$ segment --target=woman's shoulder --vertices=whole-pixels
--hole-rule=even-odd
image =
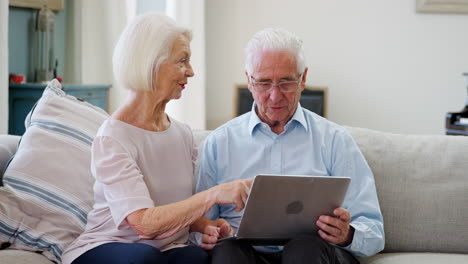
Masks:
[[[99,129],[97,133],[97,136],[103,136],[118,137],[118,136],[127,134],[129,129],[131,128],[131,125],[116,119],[110,118],[106,120],[105,120]]]
[[[129,129],[131,125],[130,125],[118,120],[110,118],[105,121],[101,126],[98,131],[96,137],[94,138],[93,145],[96,146],[98,145],[105,146],[108,148],[117,148],[129,153],[133,154],[137,154],[137,149],[135,140],[138,140],[142,137],[135,137],[135,134],[130,131]]]
[[[170,116],[171,125],[171,129],[173,133],[176,137],[181,138],[187,145],[192,146],[193,146],[194,142],[193,134],[192,130],[190,126],[186,124],[171,117]]]
[[[192,130],[188,124],[187,126],[187,124],[177,120],[172,117],[169,117],[171,122],[171,127],[172,125],[174,129],[181,131],[185,134],[190,135],[192,134]]]
[[[123,145],[125,145],[133,141],[135,137],[132,125],[126,123],[115,119],[109,118],[102,124],[97,133],[96,138],[101,140],[105,139],[114,141],[118,142]]]

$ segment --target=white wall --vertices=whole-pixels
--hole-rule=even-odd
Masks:
[[[81,0],[79,1],[69,1],[66,8],[67,16],[67,31],[66,44],[67,46],[65,72],[65,78],[72,83],[87,84],[112,85],[109,94],[109,112],[112,113],[117,107],[123,103],[128,91],[114,83],[112,69],[112,56],[115,45],[120,35],[127,23],[136,13],[136,2],[132,0],[102,0],[98,1],[90,0]]]
[[[3,0],[0,4],[0,134],[6,134],[8,131],[8,67],[8,2]]]
[[[206,88],[205,69],[206,66],[205,61],[205,0],[167,0],[166,5],[166,14],[171,17],[179,24],[191,29],[193,34],[193,38],[191,42],[191,64],[194,70],[195,76],[188,79],[187,89],[182,94],[181,99],[171,101],[167,104],[166,111],[170,116],[189,125],[192,129],[206,129],[205,92]]]
[[[415,0],[358,0],[350,1],[328,0],[206,0],[207,91],[207,128],[212,129],[232,118],[234,86],[245,82],[243,68],[243,48],[250,37],[257,31],[265,27],[282,27],[294,32],[304,40],[309,69],[308,85],[329,87],[328,118],[340,124],[400,133],[421,134],[444,134],[445,112],[462,110],[465,102],[466,90],[461,72],[468,72],[468,15],[422,14],[415,12]]]
[[[135,16],[136,10],[136,2],[129,0],[102,0],[98,1],[90,0],[80,0],[82,10],[81,31],[81,75],[83,84],[113,84],[109,92],[109,112],[111,113],[123,103],[127,95],[127,90],[117,85],[113,80],[112,57],[114,48],[122,31],[130,19]]]

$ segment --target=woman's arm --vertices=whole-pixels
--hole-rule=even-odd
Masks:
[[[214,204],[236,204],[236,211],[242,210],[247,199],[250,187],[252,183],[252,179],[247,180],[239,180],[232,182],[219,185],[205,191],[198,193],[187,199],[182,201],[162,206],[138,210],[130,214],[126,218],[127,222],[141,238],[150,239],[161,239],[169,237],[173,235],[182,229],[193,224],[197,220],[201,218]],[[206,225],[206,223],[200,223],[200,226]]]
[[[207,226],[215,226],[216,228],[217,224],[216,221],[213,221],[205,217],[202,217],[198,219],[191,225],[190,226],[189,232],[198,232],[203,233],[205,230]]]

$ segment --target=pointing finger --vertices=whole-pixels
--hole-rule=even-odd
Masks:
[[[252,178],[245,180],[245,182],[248,188],[250,189],[251,186],[253,182],[253,178]]]

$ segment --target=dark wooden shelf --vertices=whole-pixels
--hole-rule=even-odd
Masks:
[[[24,121],[27,115],[36,102],[38,101],[47,85],[45,84],[28,83],[24,84],[9,84],[9,134],[16,135],[21,135],[25,132]],[[62,84],[62,89],[68,94],[88,102],[101,108],[107,111],[108,109],[108,90],[112,85],[91,85],[69,84]]]

